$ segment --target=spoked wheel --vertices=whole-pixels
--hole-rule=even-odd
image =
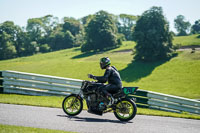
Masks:
[[[63,110],[67,115],[72,116],[78,115],[82,110],[83,108],[83,104],[82,99],[80,99],[75,95],[70,95],[66,97],[65,98],[63,101],[62,106]]]
[[[114,114],[116,117],[117,118],[121,121],[128,121],[134,118],[136,114],[137,110],[136,104],[130,100],[128,99],[124,99],[122,100],[117,102],[116,107],[116,111],[115,109]]]

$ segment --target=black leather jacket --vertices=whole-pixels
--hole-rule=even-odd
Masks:
[[[107,68],[104,74],[104,76],[95,76],[96,80],[98,80],[98,82],[102,83],[106,83],[108,80],[108,84],[112,84],[118,86],[116,87],[122,88],[122,83],[120,75],[116,68],[113,66],[111,66],[108,70]]]

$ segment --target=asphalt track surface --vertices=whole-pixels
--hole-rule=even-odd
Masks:
[[[61,130],[78,132],[83,133],[200,133],[200,120],[185,119],[179,118],[164,117],[152,116],[138,115],[132,120],[128,122],[121,122],[116,118],[113,113],[109,113],[102,115],[104,116],[99,116],[87,113],[87,111],[82,111],[78,116],[70,118],[64,113],[62,109],[57,108],[53,108],[39,107],[19,105],[5,104],[0,104],[0,124],[9,125],[13,125],[29,127],[41,128]]]

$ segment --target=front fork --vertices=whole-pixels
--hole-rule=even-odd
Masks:
[[[77,99],[84,101],[83,100],[81,96],[80,97],[80,92],[79,94],[71,94],[71,95],[76,97],[71,103],[70,107],[72,107]]]

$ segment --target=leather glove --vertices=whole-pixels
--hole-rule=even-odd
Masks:
[[[93,74],[88,74],[88,78],[95,79],[95,76],[91,75]]]

